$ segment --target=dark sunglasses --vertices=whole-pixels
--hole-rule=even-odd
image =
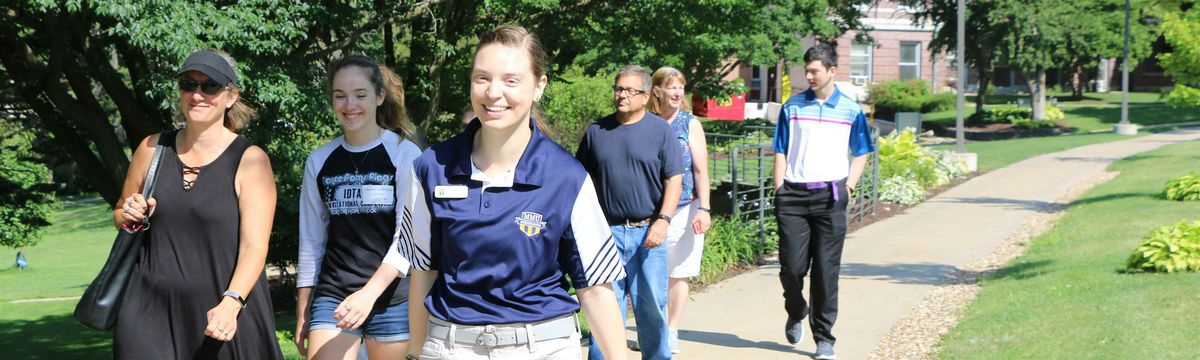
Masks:
[[[203,93],[209,95],[217,95],[227,87],[218,83],[209,81],[207,82],[200,82],[189,79],[180,79],[178,82],[178,86],[181,91],[188,92],[193,92],[197,90],[197,87]]]

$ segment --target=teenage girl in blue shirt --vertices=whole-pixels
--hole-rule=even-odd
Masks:
[[[580,336],[574,315],[581,307],[607,359],[624,359],[624,330],[611,283],[626,276],[590,178],[584,168],[568,153],[540,132],[530,115],[546,86],[546,56],[535,36],[518,26],[501,26],[482,35],[476,50],[470,85],[471,106],[477,117],[464,132],[428,150],[413,162],[410,196],[405,200],[404,223],[396,233],[396,242],[370,283],[386,283],[413,267],[410,290],[410,304],[411,354],[420,353],[420,359],[581,359]],[[578,302],[567,291],[572,286],[577,290]]]

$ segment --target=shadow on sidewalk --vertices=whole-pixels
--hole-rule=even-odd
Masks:
[[[735,334],[720,333],[694,330],[680,329],[679,334],[680,340],[732,348],[748,348],[763,349],[812,357],[815,353],[800,350],[793,346],[783,342],[755,341],[742,338]],[[779,337],[782,339],[783,335],[781,326]]]
[[[859,278],[879,280],[885,280],[892,283],[901,284],[934,285],[944,282],[946,276],[956,271],[956,267],[944,264],[928,263],[889,264],[843,263],[840,274],[842,278]]]

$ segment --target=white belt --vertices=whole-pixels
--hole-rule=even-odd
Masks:
[[[451,323],[432,317],[430,319],[428,336],[454,343],[477,345],[490,348],[500,346],[506,346],[527,344],[534,341],[571,337],[578,330],[572,316],[568,315],[560,318],[529,324],[475,325],[460,325]],[[532,330],[532,339],[528,331]]]

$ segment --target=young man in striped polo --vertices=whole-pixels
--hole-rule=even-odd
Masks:
[[[804,333],[802,320],[811,313],[810,325],[817,346],[816,359],[835,359],[834,344],[836,340],[831,331],[837,315],[838,276],[847,223],[847,205],[853,188],[862,174],[869,154],[875,150],[865,116],[857,103],[839,91],[832,80],[837,71],[837,53],[829,44],[818,43],[804,54],[806,78],[811,88],[788,99],[779,116],[774,140],[775,162],[774,183],[776,190],[775,209],[779,232],[780,279],[782,284],[788,316],[785,326],[786,339],[793,344],[799,343]],[[810,303],[803,298],[803,278],[809,271],[811,265]]]

